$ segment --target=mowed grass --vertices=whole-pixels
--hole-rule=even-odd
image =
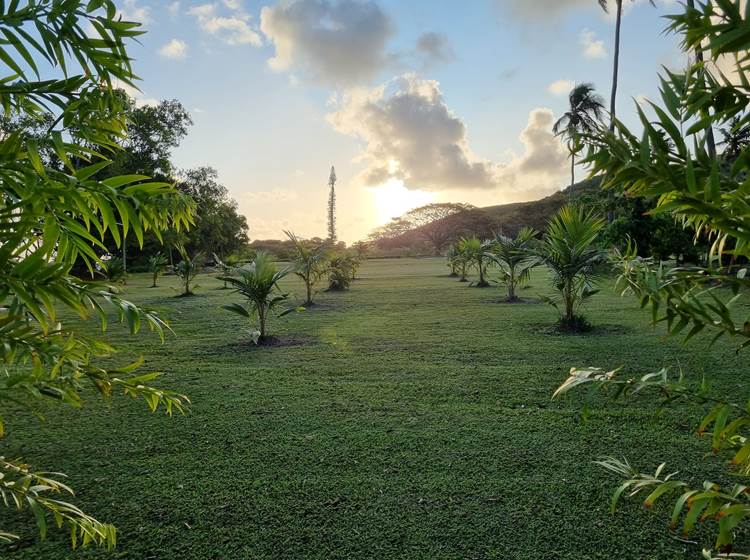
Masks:
[[[146,368],[165,372],[161,385],[188,394],[193,403],[188,416],[150,415],[143,403],[117,397],[107,406],[91,395],[83,411],[49,409],[43,424],[28,416],[12,416],[3,454],[23,457],[37,468],[66,471],[85,511],[117,525],[120,537],[116,551],[69,551],[65,532],[52,531],[45,542],[38,543],[31,515],[0,514],[0,527],[23,534],[22,546],[0,552],[4,559],[107,558],[146,559],[524,559],[557,558],[679,559],[700,557],[700,547],[673,539],[667,529],[668,509],[646,512],[636,501],[624,502],[614,516],[608,512],[610,495],[618,482],[591,462],[604,454],[626,457],[639,468],[652,471],[662,460],[681,470],[680,477],[696,484],[721,476],[720,459],[701,460],[709,445],[694,435],[702,407],[681,408],[654,415],[655,399],[642,399],[626,405],[595,399],[588,422],[580,421],[585,390],[555,402],[550,397],[572,366],[624,366],[627,373],[640,374],[675,365],[696,381],[705,373],[718,391],[747,396],[748,360],[724,344],[708,351],[703,339],[686,347],[654,330],[633,298],[619,298],[608,279],[585,311],[596,329],[588,335],[553,335],[546,327],[556,321],[556,311],[543,303],[503,304],[501,288],[475,289],[448,277],[442,258],[366,261],[351,292],[319,294],[317,306],[272,322],[270,329],[286,343],[273,348],[249,345],[248,325],[219,306],[238,298],[213,278],[203,275],[195,298],[175,298],[177,278],[162,278],[162,287],[150,290],[147,275],[131,277],[126,296],[169,316],[175,332],[162,346],[153,334],[131,337],[118,325],[106,337],[122,349],[120,361],[145,354]],[[546,272],[537,270],[524,298],[550,293]],[[300,302],[304,287],[295,277],[284,282]]]

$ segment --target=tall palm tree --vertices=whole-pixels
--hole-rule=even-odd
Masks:
[[[566,136],[571,161],[571,194],[575,179],[575,171],[576,139],[578,135],[592,132],[596,127],[597,121],[601,120],[605,110],[603,98],[596,93],[592,83],[582,83],[574,87],[569,94],[569,108],[553,126],[553,134]]]
[[[610,115],[611,119],[610,128],[613,131],[614,127],[616,108],[616,98],[618,82],[619,66],[620,40],[623,0],[614,0],[616,7],[616,20],[613,67],[613,76],[610,103]],[[609,10],[609,0],[597,0],[602,9],[607,13]],[[655,6],[654,0],[649,0],[651,5]]]
[[[747,119],[743,119],[739,117],[736,117],[728,123],[726,127],[719,129],[724,139],[718,144],[724,146],[723,158],[732,164],[739,156],[750,144],[750,124],[747,123]]]

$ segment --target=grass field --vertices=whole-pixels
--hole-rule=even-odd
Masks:
[[[680,365],[690,377],[710,376],[716,388],[741,396],[747,394],[748,360],[723,344],[710,351],[699,340],[685,347],[654,332],[632,298],[619,298],[608,280],[586,311],[596,330],[586,335],[558,335],[546,328],[557,319],[555,310],[541,303],[503,304],[500,288],[474,289],[449,277],[442,258],[366,261],[350,293],[320,293],[318,306],[273,322],[270,328],[284,343],[275,347],[252,347],[242,319],[219,308],[236,297],[213,278],[202,276],[196,297],[175,299],[176,278],[163,278],[163,288],[149,289],[146,275],[130,278],[127,296],[168,316],[176,333],[162,346],[155,335],[128,336],[122,327],[112,329],[107,337],[122,348],[119,360],[145,354],[148,368],[165,371],[162,385],[188,394],[194,403],[188,416],[149,415],[144,404],[119,398],[107,406],[92,398],[84,411],[50,410],[43,425],[28,417],[11,417],[4,455],[21,455],[39,469],[52,467],[73,474],[71,482],[85,511],[119,526],[119,542],[116,551],[69,552],[66,534],[56,531],[39,544],[31,516],[2,515],[0,527],[24,534],[20,547],[0,552],[2,559],[106,558],[147,559],[552,559],[699,559],[700,547],[673,539],[666,528],[667,511],[646,512],[635,502],[626,502],[610,517],[608,500],[617,482],[591,463],[602,454],[624,456],[646,471],[664,461],[681,470],[681,478],[698,483],[723,471],[717,461],[698,461],[709,445],[693,435],[701,408],[674,410],[655,417],[653,399],[622,405],[595,400],[588,423],[579,418],[584,391],[554,402],[549,398],[572,366],[626,366],[627,372],[644,373],[666,365]],[[546,273],[539,271],[522,295],[531,300],[548,291]],[[302,284],[291,278],[285,287],[302,296]]]

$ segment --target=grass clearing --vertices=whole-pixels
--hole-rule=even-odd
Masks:
[[[256,347],[249,343],[249,325],[219,306],[240,299],[213,277],[200,276],[195,297],[178,298],[179,279],[165,276],[159,288],[150,289],[150,275],[136,275],[128,281],[127,297],[140,304],[162,310],[177,332],[163,345],[147,332],[131,338],[123,328],[113,327],[107,336],[121,351],[120,360],[145,354],[148,368],[167,372],[160,385],[188,394],[193,402],[190,414],[170,419],[146,413],[144,405],[117,398],[109,406],[90,399],[84,412],[50,409],[44,425],[27,416],[10,424],[5,456],[23,456],[38,469],[49,467],[76,474],[70,481],[85,512],[119,526],[117,550],[68,551],[66,533],[54,531],[40,544],[31,516],[0,511],[0,526],[25,536],[21,543],[1,552],[3,559],[102,558],[153,559],[171,558],[326,559],[363,558],[454,559],[700,558],[700,548],[671,538],[666,527],[668,512],[653,516],[633,502],[623,502],[614,518],[606,519],[610,495],[617,481],[590,463],[601,454],[620,454],[645,471],[664,461],[675,466],[697,465],[712,472],[682,472],[681,479],[696,483],[723,473],[719,460],[701,465],[697,460],[709,448],[692,430],[703,409],[685,407],[654,416],[653,400],[622,405],[596,400],[589,422],[580,422],[583,392],[554,402],[549,399],[571,366],[624,366],[634,374],[679,364],[694,379],[706,374],[723,394],[746,394],[750,364],[724,345],[710,350],[700,341],[684,347],[676,340],[655,337],[634,299],[617,297],[607,280],[585,311],[595,330],[585,335],[551,334],[547,327],[557,319],[555,309],[541,303],[501,304],[502,288],[472,288],[448,276],[443,258],[365,261],[350,292],[317,294],[317,306],[270,322],[269,333],[282,339],[278,346]],[[546,273],[537,269],[522,299],[550,293]],[[304,284],[289,275],[283,284],[302,302]]]

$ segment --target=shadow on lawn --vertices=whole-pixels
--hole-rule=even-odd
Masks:
[[[527,326],[529,333],[538,334],[560,336],[606,336],[632,333],[635,329],[629,326],[617,324],[597,324],[589,325],[583,329],[572,330],[564,327],[558,322],[553,324],[545,323],[532,323]]]

